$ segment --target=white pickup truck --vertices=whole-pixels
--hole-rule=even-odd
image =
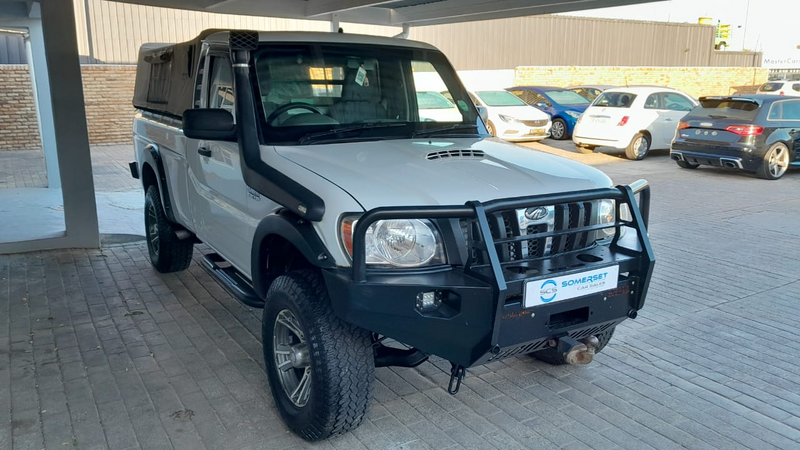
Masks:
[[[456,394],[468,367],[527,352],[554,364],[587,363],[606,345],[618,323],[635,316],[643,305],[655,261],[646,233],[649,192],[646,181],[615,187],[604,173],[579,163],[491,138],[476,107],[443,54],[430,45],[406,40],[341,34],[209,30],[183,45],[146,44],[140,51],[134,98],[135,161],[130,170],[144,188],[148,251],[153,265],[160,272],[184,271],[190,264],[194,244],[202,242],[214,251],[203,258],[203,265],[232,295],[250,307],[263,308],[264,363],[276,405],[289,428],[308,440],[320,440],[353,429],[363,420],[369,406],[375,367],[419,365],[432,354],[451,362],[449,392]],[[420,115],[415,77],[438,78],[458,113],[438,121]]]

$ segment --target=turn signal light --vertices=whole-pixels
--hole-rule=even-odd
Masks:
[[[726,131],[742,136],[757,136],[763,133],[764,128],[760,126],[750,125],[731,125],[726,128]]]
[[[684,129],[689,128],[690,125],[686,122],[680,121],[678,125],[677,129],[680,130]]]
[[[623,126],[627,124],[629,119],[629,116],[624,116],[619,122],[617,125],[618,126]]]

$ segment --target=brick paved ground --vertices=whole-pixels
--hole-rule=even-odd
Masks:
[[[186,448],[191,449],[375,448],[566,449],[795,449],[800,448],[800,373],[797,302],[800,297],[799,172],[792,172],[777,183],[717,170],[680,170],[662,154],[633,163],[610,156],[591,155],[618,183],[644,176],[652,182],[654,203],[651,234],[658,262],[648,301],[638,320],[624,323],[606,350],[589,366],[551,367],[525,356],[471,369],[460,394],[452,398],[441,388],[447,380],[442,363],[426,363],[415,369],[379,369],[371,412],[365,424],[355,432],[323,443],[308,445],[286,431],[274,408],[262,367],[259,314],[233,300],[195,264],[181,274],[159,275],[151,269],[142,243],[89,251],[77,250],[0,257],[0,449]]]
[[[121,144],[123,145],[95,145],[91,147],[91,152],[95,190],[104,192],[113,191],[125,191],[138,189],[140,185],[137,180],[132,178],[127,164],[134,158],[131,145]],[[41,150],[9,151],[0,151],[0,188],[43,187],[48,186],[44,157]]]

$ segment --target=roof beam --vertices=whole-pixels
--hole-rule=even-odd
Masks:
[[[306,8],[306,16],[310,18],[323,15],[335,13],[390,3],[397,0],[308,0]]]

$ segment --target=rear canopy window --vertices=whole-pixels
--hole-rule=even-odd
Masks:
[[[730,118],[746,120],[751,120],[755,119],[760,105],[752,101],[745,100],[725,99],[704,99],[700,101],[701,105],[695,109],[691,114],[692,117],[698,117],[715,119]]]
[[[768,82],[761,86],[760,90],[763,92],[772,92],[780,90],[783,86],[783,82]]]
[[[506,91],[481,91],[476,93],[483,103],[484,103],[488,106],[496,107],[511,106],[526,106],[526,103],[514,95]]]
[[[554,101],[556,103],[562,105],[587,105],[590,103],[587,99],[572,91],[566,90],[554,90],[552,91],[544,91],[544,94]]]
[[[636,94],[621,92],[602,92],[595,100],[592,106],[622,108],[629,108],[636,98]]]

